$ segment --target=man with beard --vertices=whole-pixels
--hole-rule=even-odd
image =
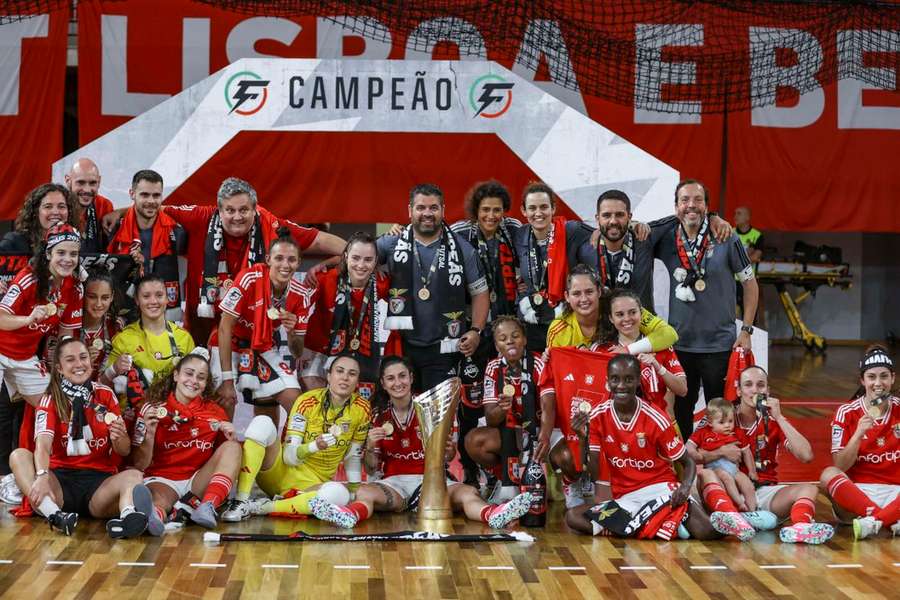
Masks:
[[[82,242],[81,254],[104,252],[106,245],[105,233],[100,225],[104,216],[113,210],[113,205],[108,199],[98,194],[101,179],[98,167],[93,161],[87,158],[80,158],[73,164],[71,169],[64,177],[66,185],[77,197],[80,213],[80,230]]]

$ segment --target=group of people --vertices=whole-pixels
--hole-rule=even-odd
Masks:
[[[734,536],[743,541],[790,518],[779,534],[783,542],[824,543],[835,533],[832,525],[814,521],[816,485],[778,483],[778,456],[783,448],[805,463],[814,458],[810,444],[784,416],[761,367],[750,365],[736,375],[737,402],[722,401],[731,353],[749,351],[759,291],[748,252],[726,222],[709,211],[708,190],[699,180],[684,180],[674,191],[674,216],[648,224],[633,222],[629,197],[619,189],[597,198],[597,229],[556,215],[556,195],[545,183],[528,184],[520,197],[525,224],[511,217],[509,190],[495,180],[476,184],[466,198],[467,220],[446,224],[443,192],[432,184],[415,185],[407,198],[410,222],[377,239],[360,232],[346,240],[283,220],[261,207],[250,183],[230,177],[219,186],[216,206],[163,206],[163,177],[150,170],[134,174],[131,207],[118,211],[98,201],[99,170],[82,158],[63,185],[43,184],[27,197],[13,232],[0,243],[34,255],[8,284],[0,304],[0,360],[7,413],[18,398],[26,408],[18,433],[0,426],[0,443],[16,442],[0,497],[23,500],[19,514],[39,513],[57,530],[71,535],[80,515],[106,519],[111,538],[162,534],[167,527],[193,523],[209,528],[259,515],[310,515],[348,529],[378,511],[414,510],[426,465],[413,397],[455,376],[464,380],[464,394],[444,459],[460,458],[464,477],[446,482],[451,504],[468,518],[500,529],[536,509],[539,498],[522,487],[522,448],[561,474],[570,528],[585,533],[653,538]],[[884,525],[900,532],[900,401],[891,395],[895,370],[887,352],[877,346],[860,363],[860,392],[835,417],[832,434],[834,465],[823,472],[821,484],[842,520],[852,520],[857,538],[872,536]],[[115,281],[105,272],[81,272],[79,257],[97,251],[130,256],[136,265],[126,281]],[[668,323],[652,313],[654,258],[665,263],[671,282]],[[708,403],[707,417],[694,432],[694,409],[701,384]],[[238,431],[232,423],[239,402],[253,407],[253,419]],[[326,256],[301,279],[298,272],[303,253]],[[736,332],[736,280],[742,292],[742,327]],[[573,364],[603,365],[575,376]]]

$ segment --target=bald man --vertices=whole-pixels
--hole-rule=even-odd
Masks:
[[[108,243],[106,233],[101,226],[102,220],[105,215],[113,210],[113,205],[108,199],[98,194],[101,178],[99,170],[96,164],[88,158],[80,158],[73,163],[70,171],[65,176],[65,184],[77,197],[81,213],[80,224],[82,239],[81,253],[95,253],[104,252]]]

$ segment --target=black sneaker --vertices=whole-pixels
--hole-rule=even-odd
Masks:
[[[110,519],[106,524],[106,528],[108,533],[111,538],[116,539],[137,537],[143,533],[147,527],[148,521],[147,516],[142,513],[134,511],[123,517]]]
[[[62,511],[58,511],[48,516],[47,520],[50,526],[51,530],[55,530],[60,532],[67,536],[71,536],[78,522],[78,517],[77,513],[66,513]]]

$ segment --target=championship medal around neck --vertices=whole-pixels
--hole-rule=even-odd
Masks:
[[[591,410],[591,406],[589,402],[584,400],[582,400],[578,405],[578,409],[580,413],[584,414],[588,414]]]
[[[341,432],[341,428],[337,423],[333,423],[329,429],[329,433],[333,436],[336,437],[340,436]]]
[[[274,320],[275,320],[279,319],[280,315],[280,311],[276,308],[274,307],[270,307],[267,311],[267,315],[269,319]]]
[[[51,302],[46,304],[44,308],[48,316],[52,317],[57,314],[58,308],[56,304]]]
[[[110,412],[106,412],[103,417],[103,420],[106,425],[110,425],[116,421],[117,417],[114,413]]]
[[[358,350],[360,347],[360,342],[358,338],[355,338],[350,341],[349,346],[351,350]]]
[[[100,338],[96,338],[92,341],[91,345],[93,349],[98,350],[102,350],[104,347],[104,341]]]
[[[707,287],[705,282],[704,279],[700,278],[701,279],[697,279],[694,283],[694,289],[698,292],[703,292],[706,288]]]
[[[166,407],[162,406],[161,406],[157,408],[156,413],[157,418],[160,420],[164,419],[168,415],[168,411]]]
[[[543,296],[539,293],[537,292],[532,295],[532,301],[535,306],[538,306],[542,304],[544,300]]]
[[[382,429],[386,437],[391,436],[394,431],[394,428],[392,424],[393,423],[387,422],[382,425]]]
[[[504,396],[509,397],[515,397],[515,386],[508,383],[504,385],[502,392]]]
[[[431,295],[429,290],[428,289],[423,287],[418,292],[418,296],[420,300],[425,301],[429,300],[430,296]]]

